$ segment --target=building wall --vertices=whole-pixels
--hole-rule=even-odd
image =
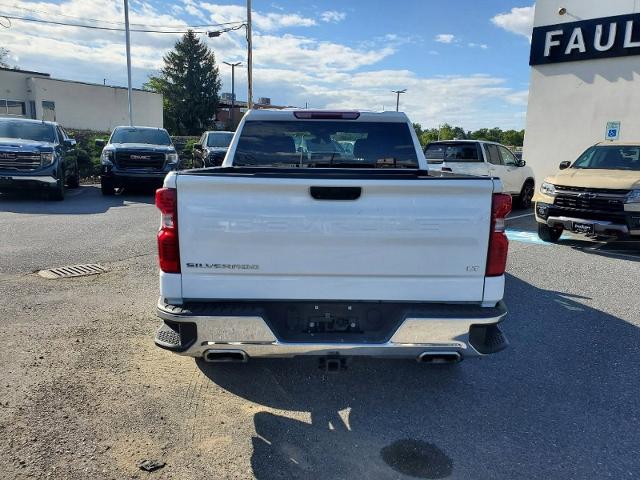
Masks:
[[[115,126],[128,124],[128,97],[126,88],[116,87],[54,79],[29,72],[6,70],[0,70],[0,99],[15,100],[25,102],[27,119],[32,117],[30,102],[34,102],[36,119],[43,119],[42,101],[55,102],[55,120],[67,128],[103,131],[111,131]],[[133,90],[133,120],[135,125],[157,127],[163,127],[163,95],[145,91]]]
[[[30,105],[30,101],[34,99],[34,95],[30,85],[29,84],[29,79],[33,77],[33,73],[27,73],[18,71],[6,70],[0,70],[0,99],[12,100],[24,102],[26,107],[26,117],[31,118]],[[3,112],[0,112],[2,116]]]
[[[26,79],[30,77],[31,75],[18,72],[6,71],[0,71],[0,98],[12,100],[24,101],[30,99],[29,95]]]
[[[85,129],[100,131],[111,131],[115,126],[128,124],[128,100],[127,89],[121,88],[87,84],[53,79],[31,78],[35,95],[35,101],[38,112],[38,118],[42,117],[42,101],[55,101],[56,120],[66,128]],[[143,91],[133,90],[133,121],[135,125],[157,127],[163,127],[163,106],[162,95]]]
[[[524,151],[525,160],[533,167],[538,184],[547,176],[557,171],[560,161],[573,160],[589,146],[604,140],[607,121],[621,121],[620,139],[626,141],[640,141],[640,56],[622,57],[532,66]],[[552,25],[640,12],[640,0],[537,0],[534,26]],[[561,7],[568,9],[565,15],[557,14]]]

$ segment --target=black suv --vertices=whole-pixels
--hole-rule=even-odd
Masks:
[[[161,185],[166,174],[170,171],[177,169],[178,161],[178,155],[169,135],[165,129],[133,126],[134,127],[121,126],[115,128],[108,142],[101,140],[96,140],[96,146],[104,147],[101,156],[101,187],[103,195],[114,195],[116,188],[147,183]]]
[[[15,118],[0,118],[0,191],[20,190],[26,188],[33,188],[45,191],[51,200],[64,200],[65,185],[71,188],[77,187],[80,180],[75,140],[71,139],[57,123]]]

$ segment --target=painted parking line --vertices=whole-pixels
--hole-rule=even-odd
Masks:
[[[537,233],[527,231],[523,231],[511,229],[506,229],[506,233],[509,240],[517,242],[535,244],[548,246],[553,244],[545,242],[538,237]]]

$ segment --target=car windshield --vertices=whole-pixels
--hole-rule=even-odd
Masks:
[[[462,142],[458,143],[430,143],[425,150],[425,155],[427,160],[431,160],[451,162],[477,162],[481,161],[478,152],[477,144],[468,142]]]
[[[147,128],[143,129],[137,128],[118,128],[113,132],[110,143],[134,143],[158,145],[171,145],[171,139],[166,131],[162,129],[151,129]]]
[[[0,138],[6,138],[23,139],[51,143],[55,142],[55,127],[49,124],[23,121],[9,120],[0,120]]]
[[[247,121],[242,130],[233,162],[235,166],[303,167],[328,168],[332,167],[347,168],[418,168],[418,160],[412,137],[408,125],[404,123],[374,122],[325,121],[303,120],[299,121]]]
[[[640,145],[636,146],[615,146],[597,146],[589,148],[586,152],[581,155],[572,166],[572,168],[585,169],[628,170],[640,171]]]
[[[228,147],[233,137],[233,133],[229,133],[225,132],[225,133],[219,132],[221,133],[209,133],[207,140],[207,147]]]

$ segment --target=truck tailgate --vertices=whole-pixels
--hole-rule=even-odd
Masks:
[[[456,178],[375,179],[366,177],[320,178],[242,176],[204,173],[177,175],[178,217],[182,280],[182,295],[184,299],[355,300],[465,302],[482,302],[490,223],[493,183],[492,179]],[[311,196],[311,187],[353,187],[362,189],[359,198],[353,200],[317,199]]]

